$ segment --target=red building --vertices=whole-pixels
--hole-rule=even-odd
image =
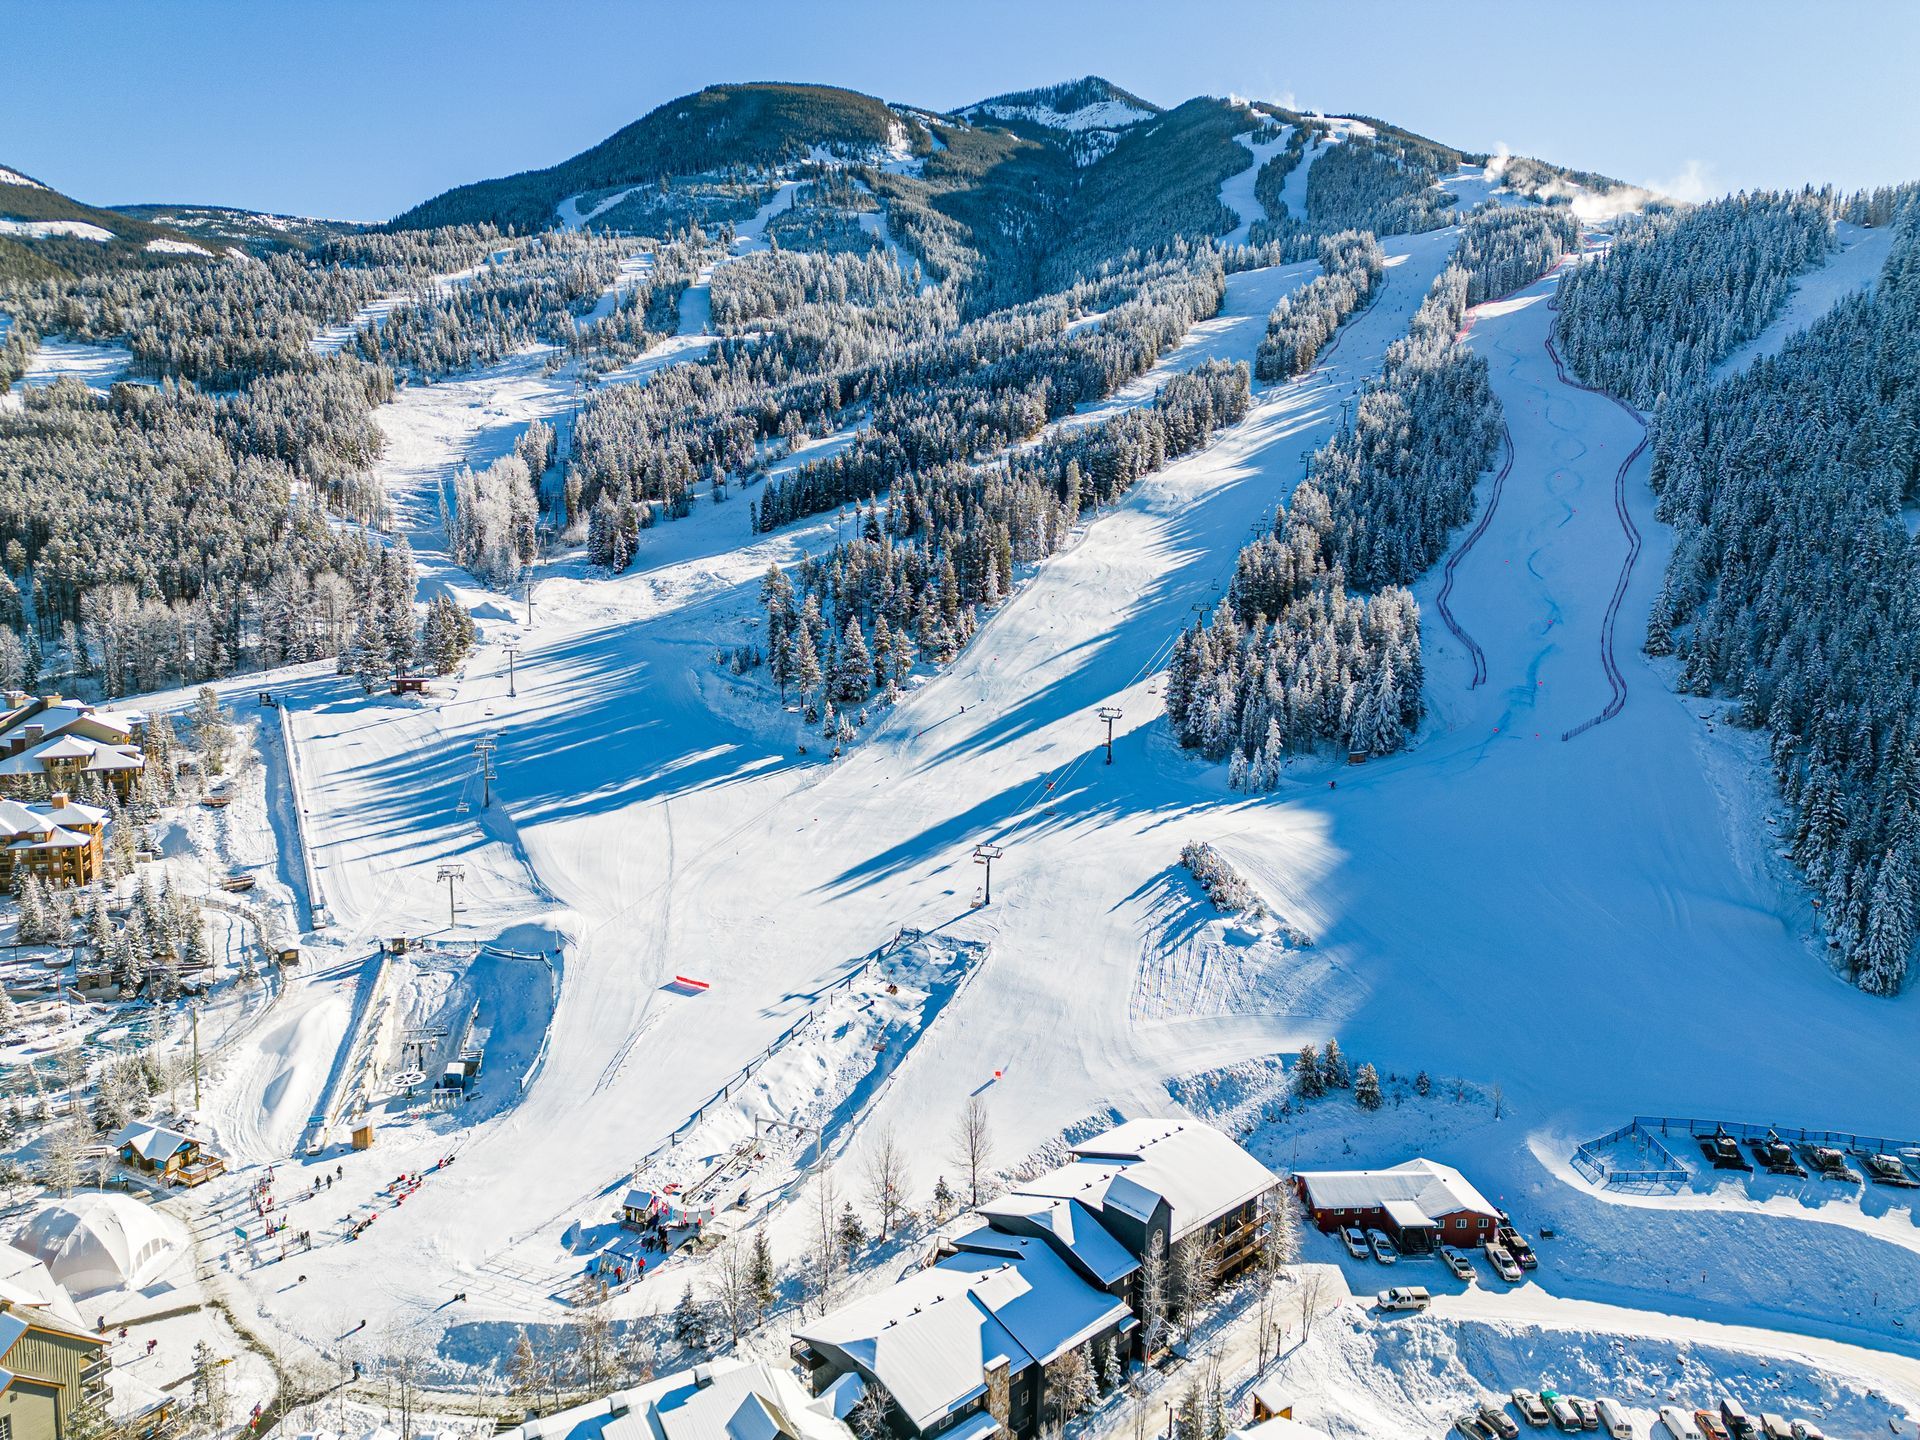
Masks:
[[[1344,1227],[1382,1230],[1403,1250],[1421,1254],[1439,1244],[1472,1249],[1493,1238],[1501,1214],[1460,1172],[1450,1167],[1421,1157],[1384,1170],[1301,1172],[1293,1177],[1303,1205],[1320,1231],[1331,1232]]]

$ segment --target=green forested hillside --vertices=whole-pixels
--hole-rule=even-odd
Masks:
[[[487,223],[529,231],[549,224],[560,200],[586,191],[730,169],[774,166],[799,160],[814,146],[850,153],[888,145],[903,134],[908,145],[921,152],[931,146],[924,125],[902,117],[876,98],[826,86],[759,83],[715,86],[665,104],[586,151],[556,166],[454,188],[396,217],[393,229],[424,228],[452,224]]]
[[[74,222],[108,231],[108,239],[69,235],[37,235],[0,231],[0,283],[34,281],[129,267],[175,263],[195,257],[175,251],[149,251],[148,242],[156,240],[182,246],[196,242],[179,231],[126,214],[90,206],[39,183],[0,183],[0,222]],[[0,174],[31,180],[21,172],[0,166]]]

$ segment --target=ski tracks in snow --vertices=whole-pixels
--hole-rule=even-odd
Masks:
[[[1486,657],[1481,647],[1458,622],[1449,603],[1455,580],[1456,568],[1489,527],[1499,503],[1504,485],[1513,467],[1515,450],[1510,427],[1503,419],[1502,428],[1505,459],[1493,482],[1487,506],[1480,520],[1445,562],[1443,583],[1436,597],[1436,608],[1447,627],[1467,649],[1472,665],[1473,674],[1468,689],[1476,688],[1488,680]]]
[[[1544,344],[1561,384],[1606,397],[1633,419],[1642,433],[1639,441],[1621,463],[1615,474],[1613,492],[1616,513],[1629,546],[1602,620],[1599,645],[1601,661],[1612,695],[1601,712],[1562,733],[1562,741],[1569,741],[1618,715],[1626,703],[1627,687],[1615,654],[1615,632],[1618,618],[1643,541],[1630,513],[1627,496],[1627,476],[1651,441],[1644,417],[1631,405],[1606,391],[1569,377],[1549,331]]]

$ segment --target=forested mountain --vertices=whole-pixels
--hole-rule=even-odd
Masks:
[[[1079,166],[1093,164],[1111,151],[1127,130],[1160,113],[1162,108],[1095,75],[1078,80],[996,96],[963,108],[958,115],[975,123],[998,124],[1028,138],[1064,147]]]
[[[695,226],[714,234],[745,219],[773,193],[774,172],[809,174],[805,161],[831,159],[849,182],[882,208],[889,232],[935,281],[952,283],[963,310],[975,315],[1059,288],[1099,266],[1230,231],[1241,217],[1220,202],[1221,183],[1250,165],[1250,151],[1234,137],[1296,139],[1284,159],[1298,162],[1308,132],[1325,132],[1325,122],[1262,102],[1196,97],[1166,111],[1096,76],[990,98],[946,116],[822,86],[720,85],[666,104],[597,146],[554,167],[459,187],[411,209],[390,222],[394,230],[477,223],[522,233],[566,222],[661,237]],[[1367,121],[1320,158],[1307,215],[1262,220],[1255,225],[1256,242],[1281,242],[1295,258],[1312,255],[1319,236],[1352,227],[1388,234],[1451,223],[1450,198],[1432,183],[1462,160],[1461,152],[1380,122]],[[1276,159],[1259,192],[1271,202],[1287,166]]]
[[[1518,157],[1499,162],[1515,206],[1462,213],[1447,182],[1474,156],[1372,118],[1313,116],[1258,102],[1199,97],[1166,109],[1093,77],[984,99],[948,116],[820,85],[722,84],[672,102],[560,165],[450,190],[373,230],[196,206],[90,207],[0,168],[0,388],[46,375],[50,339],[115,347],[112,389],[45,384],[0,406],[0,688],[40,681],[114,695],[330,654],[364,678],[420,662],[449,667],[473,637],[473,620],[443,595],[423,616],[405,541],[387,539],[378,410],[400,391],[509,361],[579,395],[566,422],[524,426],[505,456],[447,474],[449,557],[488,585],[511,586],[555,537],[610,572],[630,565],[647,528],[755,487],[735,533],[766,532],[841,509],[858,518],[828,549],[765,577],[765,639],[721,655],[737,673],[762,667],[815,733],[839,744],[918,667],[951,661],[1028,566],[1065,545],[1082,516],[1249,414],[1254,388],[1306,375],[1387,274],[1390,235],[1444,228],[1458,238],[1448,267],[1274,521],[1242,551],[1217,612],[1175,637],[1164,695],[1172,732],[1249,792],[1274,788],[1289,754],[1333,747],[1383,755],[1407,743],[1424,716],[1420,617],[1409,590],[1469,518],[1503,420],[1482,359],[1458,341],[1466,308],[1528,282],[1584,241],[1576,201],[1646,199],[1603,177]],[[1622,216],[1560,289],[1559,341],[1581,377],[1652,413],[1654,483],[1678,540],[1646,641],[1691,692],[1736,696],[1743,721],[1768,728],[1802,863],[1849,976],[1876,992],[1902,986],[1920,904],[1920,573],[1902,515],[1920,496],[1920,262],[1911,189],[1848,198],[1808,189]],[[1774,359],[1712,386],[1715,364],[1766,326],[1844,221],[1905,226],[1874,294],[1854,297]],[[1234,273],[1314,258],[1321,270],[1271,309],[1253,362],[1176,367],[1150,393],[1116,398],[1221,308]],[[674,334],[673,363],[629,365]]]
[[[1759,330],[1786,299],[1795,275],[1818,261],[1831,243],[1836,197],[1829,193],[1743,195],[1676,214],[1626,219],[1605,258],[1572,271],[1561,285],[1559,329],[1572,367],[1584,378],[1643,408],[1701,381],[1718,360]]]
[[[138,204],[111,207],[112,213],[172,229],[216,252],[233,246],[257,256],[280,250],[306,250],[330,239],[360,233],[370,227],[352,222],[265,213],[215,205],[181,204]]]
[[[547,227],[562,199],[601,188],[659,182],[663,177],[763,170],[797,161],[816,148],[853,157],[896,148],[902,154],[926,152],[932,144],[922,123],[874,98],[833,87],[793,84],[716,85],[665,104],[589,149],[553,167],[457,187],[420,204],[394,220],[396,229],[484,223],[525,232]]]
[[[29,176],[0,164],[0,284],[19,281],[52,280],[118,269],[178,264],[185,260],[205,261],[213,248],[176,228],[128,213],[97,208],[72,199]]]
[[[1467,222],[1449,267],[1437,279],[1404,338],[1389,348],[1380,377],[1362,392],[1352,424],[1312,456],[1305,479],[1277,515],[1273,531],[1242,549],[1228,593],[1208,625],[1204,619],[1178,637],[1168,669],[1165,706],[1179,742],[1213,760],[1230,758],[1229,780],[1237,789],[1274,789],[1287,755],[1333,742],[1359,754],[1389,754],[1408,740],[1424,710],[1418,609],[1406,587],[1440,557],[1451,531],[1472,515],[1474,482],[1493,456],[1503,417],[1487,378],[1487,362],[1457,341],[1467,306],[1540,274],[1577,241],[1577,228],[1566,211],[1486,209]],[[1329,275],[1349,275],[1337,297],[1367,275],[1372,237],[1347,235],[1322,242]],[[1335,327],[1347,312],[1303,293],[1307,315]],[[1305,324],[1284,304],[1271,322],[1284,337]]]
[[[1738,697],[1741,722],[1770,731],[1775,774],[1792,812],[1791,851],[1820,897],[1825,932],[1855,984],[1878,993],[1896,992],[1908,976],[1920,882],[1920,563],[1901,516],[1920,493],[1920,208],[1910,195],[1893,250],[1874,291],[1849,297],[1779,354],[1717,384],[1670,397],[1654,422],[1652,481],[1677,542],[1646,636],[1650,653],[1679,655],[1682,689]]]

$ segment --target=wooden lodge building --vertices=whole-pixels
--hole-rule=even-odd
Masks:
[[[1384,1170],[1300,1172],[1293,1179],[1304,1207],[1319,1230],[1330,1233],[1345,1227],[1382,1230],[1404,1251],[1421,1255],[1442,1244],[1458,1248],[1476,1248],[1495,1237],[1501,1214],[1457,1169],[1421,1157]]]
[[[123,1163],[134,1169],[156,1177],[166,1184],[192,1188],[224,1173],[224,1159],[205,1150],[199,1141],[183,1133],[148,1122],[134,1122],[124,1127],[112,1141]]]
[[[66,1440],[71,1412],[84,1396],[106,1405],[108,1360],[105,1337],[87,1332],[36,1307],[0,1300],[0,1434],[11,1440]]]
[[[76,791],[84,777],[95,776],[110,784],[121,800],[126,801],[144,769],[145,757],[138,740],[146,717],[136,712],[108,712],[85,702],[53,696],[34,697],[15,690],[0,698],[0,793],[16,795],[31,793],[38,782],[53,790]]]
[[[65,791],[55,790],[48,804],[29,804],[11,799],[0,800],[0,891],[11,891],[17,871],[24,869],[38,875],[48,885],[59,888],[87,885],[100,873],[104,858],[103,840],[109,812],[72,801]]]
[[[888,1427],[902,1440],[990,1440],[1002,1431],[1027,1440],[1056,1427],[1065,1418],[1059,1364],[1082,1347],[1112,1345],[1139,1356],[1146,1348],[1141,1279],[1149,1255],[1165,1256],[1184,1243],[1206,1244],[1225,1278],[1253,1263],[1265,1233],[1279,1179],[1223,1134],[1188,1120],[1137,1120],[1071,1147],[1068,1163],[1024,1183],[974,1212],[977,1225],[942,1243],[930,1264],[895,1285],[800,1326],[791,1351],[818,1394],[857,1375],[871,1393],[885,1397]]]

